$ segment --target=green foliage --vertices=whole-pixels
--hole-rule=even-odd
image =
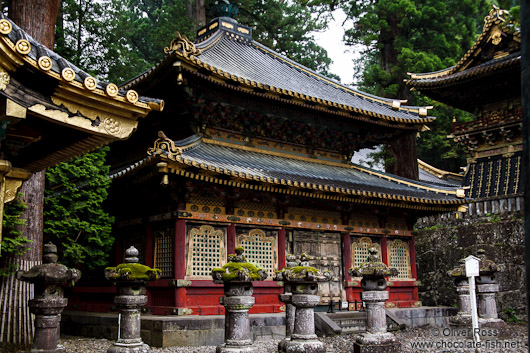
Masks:
[[[97,62],[101,61],[105,43],[101,41],[95,34],[101,31],[101,24],[100,20],[104,14],[105,6],[105,2],[81,0],[62,0],[56,26],[55,43],[55,51],[63,56],[76,65],[93,71]]]
[[[199,25],[186,15],[186,0],[112,0],[109,7],[106,20],[105,41],[107,52],[105,59],[105,68],[110,80],[114,82],[122,82],[147,70],[163,58],[164,54],[163,49],[169,45],[174,36],[175,31],[192,38]]]
[[[51,241],[57,245],[60,255],[60,261],[70,267],[83,267],[89,269],[94,269],[105,266],[114,241],[111,231],[114,218],[104,211],[102,206],[107,196],[107,190],[111,182],[108,177],[109,167],[105,165],[105,157],[109,147],[105,147],[98,150],[70,160],[48,169],[46,175],[47,183],[45,193],[44,216],[44,233],[45,241]]]
[[[6,258],[11,257],[21,256],[25,254],[31,241],[25,237],[20,229],[20,227],[26,224],[26,220],[20,217],[23,212],[27,207],[25,203],[19,198],[23,195],[19,194],[12,202],[5,204],[3,220],[3,227],[1,247],[0,257]],[[0,276],[8,276],[14,273],[17,269],[16,265],[4,265],[0,267]]]
[[[488,222],[492,224],[496,224],[501,222],[501,218],[500,215],[496,214],[492,214],[488,213],[486,216],[488,220]]]
[[[187,35],[193,34],[197,25],[186,16],[186,0],[104,0],[100,1],[82,0],[63,0],[59,19],[56,31],[56,51],[78,65],[91,72],[112,82],[119,83],[147,70],[163,57],[163,48],[169,44],[176,30]]]
[[[516,323],[524,321],[516,315],[516,311],[512,308],[507,308],[505,311],[505,313],[508,317],[508,322],[512,323]]]
[[[78,65],[92,73],[113,82],[120,83],[149,69],[164,57],[163,48],[169,45],[176,30],[193,40],[199,24],[188,16],[186,10],[187,0],[104,0],[100,1],[82,0],[63,0],[56,33],[56,51]],[[311,32],[324,29],[327,23],[327,16],[322,15],[323,7],[300,1],[266,0],[267,1],[246,0],[240,3],[239,22],[252,27],[255,39],[296,61],[320,73],[329,75],[329,67],[331,60],[324,49],[316,44]],[[208,8],[212,6],[215,1],[211,0],[204,5]]]
[[[436,108],[429,112],[438,118],[436,122],[429,125],[430,131],[422,133],[418,141],[418,154],[419,158],[437,167],[459,173],[459,167],[465,165],[465,150],[446,136],[451,135],[453,116],[458,121],[465,121],[471,119],[470,115],[438,103],[433,102],[409,91],[403,81],[407,77],[406,72],[432,72],[452,66],[459,60],[472,45],[483,24],[483,17],[488,13],[490,5],[487,0],[468,1],[454,0],[363,0],[344,2],[342,6],[354,25],[345,31],[345,40],[348,45],[363,45],[367,47],[357,63],[361,77],[360,89],[380,96],[407,99],[409,105],[432,105]]]

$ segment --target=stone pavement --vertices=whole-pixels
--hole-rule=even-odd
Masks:
[[[473,342],[461,335],[466,333],[458,330],[426,327],[419,329],[409,329],[396,334],[397,339],[402,343],[403,353],[437,353],[450,352],[475,353],[474,348],[461,348]],[[480,353],[524,353],[528,352],[526,329],[526,325],[510,325],[510,335],[501,339],[494,336],[494,332],[485,333],[482,337],[483,344],[490,346],[481,349]],[[111,342],[104,339],[93,339],[73,337],[63,337],[61,343],[66,347],[66,352],[77,353],[88,353],[105,352]],[[318,338],[326,344],[327,348],[326,353],[348,353],[352,351],[355,335],[344,335],[334,337]],[[205,346],[201,347],[186,347],[152,348],[152,353],[214,353],[216,346]],[[277,345],[280,340],[269,340],[265,341],[256,341],[255,345],[258,353],[268,353],[277,352]],[[431,343],[434,347],[427,347]]]

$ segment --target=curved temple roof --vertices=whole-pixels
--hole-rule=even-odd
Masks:
[[[224,184],[228,182],[238,187],[256,188],[256,182],[265,190],[275,192],[284,192],[286,187],[293,189],[302,196],[328,198],[344,201],[372,204],[391,204],[408,203],[405,207],[430,209],[439,206],[457,207],[467,201],[452,187],[437,187],[357,166],[318,160],[306,157],[297,157],[279,152],[265,152],[256,148],[241,146],[215,140],[206,139],[198,135],[179,141],[170,140],[161,133],[153,148],[148,149],[150,163],[155,156],[168,163],[169,170],[181,175]],[[123,176],[134,168],[128,168],[123,172],[114,173],[115,177]],[[139,167],[144,166],[144,162],[135,164]],[[202,170],[206,171],[206,175],[200,176]]]
[[[166,49],[169,56],[151,70],[126,83],[123,88],[133,87],[170,62],[181,60],[182,67],[194,71],[199,71],[217,79],[217,81],[231,83],[246,90],[290,98],[295,102],[307,102],[349,113],[353,112],[377,119],[410,124],[423,124],[436,118],[427,116],[428,107],[402,106],[406,101],[383,98],[364,93],[325,77],[297,63],[253,40],[250,28],[239,24],[231,18],[218,18],[199,31],[197,42],[192,44],[186,37],[177,33],[176,37]]]

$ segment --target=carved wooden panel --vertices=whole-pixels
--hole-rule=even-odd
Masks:
[[[342,295],[342,280],[341,237],[340,233],[330,232],[321,232],[294,230],[292,234],[291,245],[294,254],[299,255],[302,253],[308,253],[311,257],[310,265],[324,271],[329,270],[332,274],[332,280],[329,282],[323,282],[319,283],[319,293],[321,296],[321,303],[327,303],[331,299],[337,301],[341,299]]]

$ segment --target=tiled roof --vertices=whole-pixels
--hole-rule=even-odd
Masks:
[[[440,187],[450,187],[455,189],[461,186],[464,177],[463,175],[445,171],[434,167],[428,164],[423,161],[418,159],[419,179],[422,182],[428,183],[432,185],[437,185]]]
[[[4,43],[24,61],[35,69],[42,72],[59,81],[67,82],[71,85],[84,90],[113,98],[117,100],[141,107],[150,107],[150,109],[161,110],[163,107],[163,101],[159,99],[155,99],[147,97],[139,97],[135,91],[131,90],[121,90],[114,84],[99,80],[89,74],[35,40],[8,18],[0,13],[0,36],[4,39]]]
[[[375,119],[412,124],[423,124],[436,118],[427,116],[428,107],[404,106],[402,100],[383,98],[364,93],[321,75],[299,64],[253,40],[250,28],[239,24],[232,19],[221,18],[213,20],[207,27],[199,31],[199,37],[196,44],[191,43],[185,37],[177,36],[166,50],[169,56],[153,68],[127,83],[122,88],[134,87],[165,67],[171,64],[177,59],[182,60],[183,68],[215,77],[217,81],[231,83],[248,91],[269,94],[275,97],[281,96],[291,99],[293,103],[307,102],[317,106],[330,107],[342,112],[355,113]]]
[[[417,89],[424,90],[429,89],[429,87],[441,87],[459,82],[463,82],[485,76],[493,72],[501,72],[512,68],[521,64],[521,52],[516,52],[502,58],[492,60],[468,69],[441,76],[423,78],[418,75],[416,79],[405,81],[408,85]]]
[[[226,183],[226,176],[237,179],[234,185],[240,186],[248,182],[253,183],[257,182],[270,191],[276,188],[292,187],[299,190],[302,194],[316,192],[333,195],[340,200],[341,197],[363,199],[369,203],[383,200],[387,201],[391,200],[428,205],[462,205],[466,200],[457,197],[455,188],[433,187],[428,184],[402,178],[350,164],[345,164],[292,156],[280,153],[265,152],[249,147],[233,145],[220,141],[198,138],[186,145],[162,136],[149,151],[149,155],[161,157],[161,160],[166,161],[174,172],[189,176],[195,172],[188,167],[193,167],[207,171],[208,177],[202,177],[214,182]]]

